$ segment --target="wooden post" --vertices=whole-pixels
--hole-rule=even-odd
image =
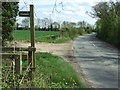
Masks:
[[[35,48],[35,44],[34,35],[35,37],[34,32],[34,6],[32,5],[30,5],[30,27],[31,37],[30,35],[31,39],[31,48],[32,60],[32,68],[31,66],[32,70],[32,73],[34,73],[35,67],[35,52],[32,48]]]
[[[31,46],[29,46],[28,49],[28,64],[30,67],[29,76],[29,80],[32,80],[32,68],[31,70],[32,64],[32,55]]]
[[[22,52],[20,52],[20,75],[22,72]]]
[[[21,55],[15,56],[14,54],[15,62],[15,73],[17,74],[21,74],[22,72],[22,53],[19,54]]]
[[[31,37],[31,47],[35,47],[34,36],[34,6],[32,5],[30,5],[30,25]]]
[[[15,72],[16,74],[20,74],[20,55],[19,57],[15,57]]]

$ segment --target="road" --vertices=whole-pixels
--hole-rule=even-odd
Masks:
[[[102,41],[101,41],[95,37],[97,35],[94,33],[90,34],[88,34],[83,36],[79,36],[74,42],[73,45],[74,51],[74,55],[76,59],[79,63],[79,64],[81,67],[83,71],[83,72],[88,80],[90,82],[91,82],[94,88],[118,88],[118,59],[119,61],[118,56],[118,49]]]

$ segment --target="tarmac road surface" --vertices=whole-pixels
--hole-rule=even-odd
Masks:
[[[79,36],[74,42],[73,45],[74,51],[74,55],[77,60],[83,71],[83,72],[88,80],[88,81],[92,83],[94,88],[119,88],[118,85],[118,62],[119,58],[118,56],[119,52],[118,54],[118,49],[112,46],[111,45],[99,40],[99,39],[96,38],[96,34],[94,33],[90,34],[88,34],[83,36]]]

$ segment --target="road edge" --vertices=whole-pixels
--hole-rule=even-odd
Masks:
[[[71,65],[72,65],[73,69],[74,68],[78,75],[80,79],[83,84],[83,86],[84,84],[86,88],[94,88],[91,82],[88,81],[86,75],[84,74],[82,69],[79,63],[76,59],[74,55],[74,50],[73,43],[76,39],[75,37],[75,39],[70,41],[69,43],[70,43],[68,48],[69,50],[63,58]],[[70,56],[70,58],[68,57],[64,57],[66,56]]]

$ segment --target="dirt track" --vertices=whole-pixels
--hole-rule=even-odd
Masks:
[[[54,43],[39,43],[38,41],[35,45],[36,48],[36,52],[47,52],[53,54],[53,55],[61,56],[62,57],[66,56],[67,52],[69,52],[69,50],[71,50],[71,48],[70,47],[72,43],[72,41],[70,41],[66,43],[62,43],[62,44],[54,44]],[[27,43],[22,41],[22,42],[19,42],[17,41],[15,45],[16,47],[24,47],[24,48],[27,48],[28,46],[30,46],[30,43]],[[13,43],[14,44],[14,43]],[[13,46],[14,46],[14,45]]]

